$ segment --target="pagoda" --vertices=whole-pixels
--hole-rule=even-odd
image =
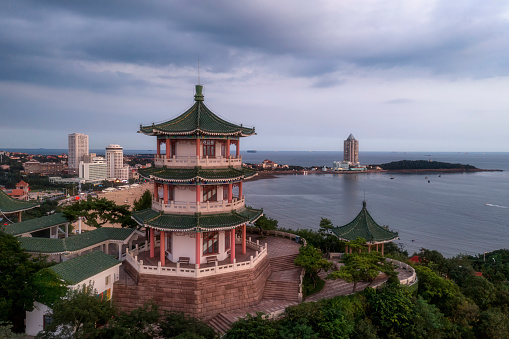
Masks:
[[[384,243],[398,239],[398,233],[388,230],[388,228],[381,226],[372,218],[366,207],[366,201],[363,201],[363,206],[361,210],[354,220],[344,226],[331,228],[332,233],[340,240],[348,242],[356,240],[358,238],[364,238],[368,247],[369,253],[374,245],[377,251],[379,250],[379,245],[381,245],[381,253],[384,254]],[[352,253],[352,249],[347,246],[345,252],[348,253]]]
[[[0,218],[4,217],[8,220],[6,215],[12,214],[16,214],[18,222],[22,221],[21,217],[21,213],[26,210],[41,206],[36,202],[25,201],[14,199],[7,194],[2,190],[0,188]]]
[[[194,266],[198,270],[200,265],[227,260],[234,264],[236,260],[235,242],[241,240],[240,252],[246,254],[246,224],[253,223],[262,215],[262,210],[246,207],[243,192],[243,181],[255,175],[255,171],[242,166],[242,159],[239,146],[240,138],[255,135],[255,129],[234,124],[223,120],[204,105],[203,86],[196,85],[195,104],[178,117],[162,123],[140,126],[139,132],[156,138],[157,152],[154,158],[154,167],[139,170],[140,175],[153,181],[153,193],[152,208],[134,213],[133,218],[138,224],[149,230],[148,239],[150,258],[158,258],[161,266],[165,266],[168,262]],[[235,153],[229,150],[235,145]]]

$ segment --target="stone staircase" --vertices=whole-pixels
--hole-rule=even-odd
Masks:
[[[233,323],[239,319],[244,317],[248,314],[256,314],[256,312],[262,312],[270,314],[283,312],[286,307],[299,304],[299,289],[301,268],[294,265],[294,261],[298,254],[294,253],[289,255],[269,258],[269,262],[271,273],[266,282],[262,299],[258,305],[220,313],[207,322],[217,333],[222,334],[228,331]]]

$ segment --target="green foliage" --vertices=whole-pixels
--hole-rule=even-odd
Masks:
[[[278,225],[278,221],[275,219],[269,218],[264,215],[263,215],[255,222],[255,226],[259,227],[260,235],[263,235],[263,231],[274,230],[276,230]]]
[[[112,320],[109,321],[107,326],[101,327],[99,335],[102,338],[111,338],[116,339],[127,338],[148,339],[156,337],[158,334],[158,329],[157,324],[159,320],[160,316],[157,305],[150,301],[143,306],[135,309],[129,313],[125,312],[122,312],[114,316]]]
[[[332,267],[332,263],[323,257],[321,251],[313,246],[309,245],[307,246],[303,246],[299,248],[299,254],[294,262],[296,265],[304,268],[307,275],[309,275],[313,282],[313,288],[316,288],[317,283],[318,279],[318,273],[322,270],[328,271]]]
[[[35,301],[50,305],[66,293],[66,288],[53,272],[43,269],[50,266],[43,257],[32,258],[29,254],[22,250],[16,238],[12,236],[0,231],[0,270],[1,274],[0,283],[0,321],[10,321],[14,325],[14,329],[17,333],[22,331],[25,311],[33,311]]]
[[[94,337],[99,335],[100,331],[97,327],[106,324],[112,317],[115,313],[109,301],[103,300],[97,297],[97,293],[93,286],[84,286],[81,289],[69,290],[66,298],[60,299],[52,305],[52,309],[51,316],[53,320],[51,324],[47,326],[46,331],[41,332],[38,336],[42,338],[73,338]]]
[[[140,199],[141,200],[135,200],[133,203],[133,207],[134,211],[138,211],[151,208],[152,204],[152,196],[151,191],[147,189],[143,194]]]
[[[457,163],[455,164],[435,161],[421,160],[409,161],[411,160],[404,160],[378,165],[385,170],[402,170],[411,169],[409,170],[418,169],[453,169],[472,170],[477,168],[470,165],[465,165]]]
[[[0,321],[0,338],[5,339],[20,339],[25,338],[25,335],[23,334],[14,333],[12,330],[13,327],[11,323]]]
[[[327,279],[343,279],[349,282],[353,282],[353,292],[355,292],[358,281],[372,281],[382,272],[390,276],[394,274],[394,269],[391,263],[386,262],[384,257],[378,252],[374,251],[372,252],[365,252],[349,254],[345,255],[343,260],[344,264],[339,271],[334,271],[327,276]],[[349,245],[357,246],[357,243],[349,243]]]
[[[279,338],[278,333],[280,329],[279,323],[268,319],[267,316],[262,313],[258,313],[254,316],[250,314],[247,317],[240,319],[233,324],[230,330],[226,333],[225,338],[240,339],[246,338],[247,339],[272,339]]]
[[[74,203],[63,208],[64,215],[70,220],[77,220],[79,216],[85,217],[87,225],[98,228],[101,227],[107,222],[120,224],[124,227],[130,227],[135,226],[135,222],[131,218],[131,212],[128,205],[118,205],[114,202],[105,198],[95,198],[89,197],[89,199]]]
[[[188,316],[181,312],[165,312],[158,324],[159,330],[159,335],[165,338],[173,338],[177,337],[182,338],[216,338],[215,331],[206,324],[198,319]]]

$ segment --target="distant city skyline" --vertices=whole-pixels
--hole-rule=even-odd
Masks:
[[[509,97],[505,94],[509,84],[509,3],[490,0],[479,2],[454,2],[442,0],[402,2],[367,0],[351,2],[261,1],[245,3],[227,1],[174,3],[148,0],[141,5],[136,2],[52,2],[0,0],[0,61],[0,148],[65,148],[66,136],[77,131],[90,136],[90,149],[101,149],[110,144],[120,144],[126,149],[155,149],[155,144],[138,133],[139,126],[167,120],[180,114],[193,104],[194,86],[198,81],[198,58],[200,62],[200,79],[207,106],[227,120],[255,128],[258,135],[241,143],[241,149],[292,151],[342,151],[344,136],[351,133],[361,140],[363,151],[423,151],[493,152],[509,150]]]

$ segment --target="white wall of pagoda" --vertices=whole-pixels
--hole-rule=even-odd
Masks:
[[[186,257],[190,258],[190,264],[196,264],[196,237],[195,233],[189,233],[173,233],[171,240],[171,245],[172,251],[171,255],[167,255],[168,259],[174,262],[178,261],[180,257]],[[203,236],[200,242],[200,264],[207,264],[207,256],[216,256],[218,261],[221,261],[227,259],[228,253],[225,249],[225,234],[229,235],[231,231],[226,232],[220,230],[218,239],[219,241],[219,251],[218,253],[203,255]]]
[[[175,201],[178,202],[190,202],[195,203],[196,201],[196,190],[194,185],[191,189],[191,187],[185,186],[176,186],[174,191],[175,197]]]
[[[177,156],[177,157],[192,156],[196,156],[196,146],[195,142],[186,141],[184,142],[180,141],[182,142],[177,142],[176,148]]]

